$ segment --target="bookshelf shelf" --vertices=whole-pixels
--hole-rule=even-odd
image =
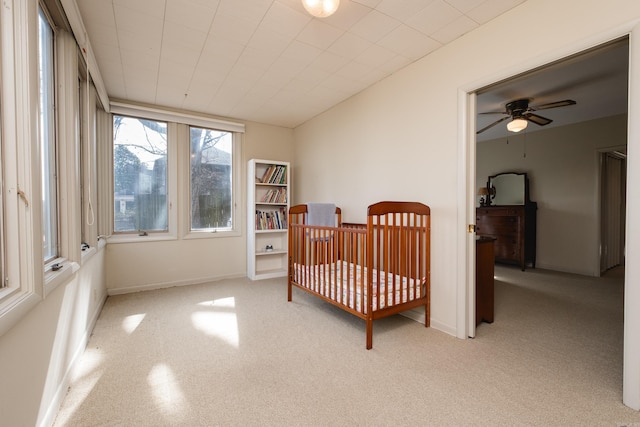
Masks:
[[[289,162],[253,159],[248,164],[248,204],[247,274],[250,279],[255,280],[287,276],[287,249],[288,241],[287,218],[290,200],[290,166]]]
[[[285,250],[277,250],[279,251],[273,250],[275,251],[258,251],[254,254],[257,256],[266,256],[282,254],[286,254],[288,252]]]

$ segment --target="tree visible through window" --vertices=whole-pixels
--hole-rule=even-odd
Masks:
[[[114,115],[114,232],[149,231],[166,231],[168,227],[167,179],[167,123],[158,121]]]
[[[191,230],[195,231],[212,230],[228,230],[232,228],[233,207],[232,196],[232,133],[195,127],[190,127],[190,175],[191,197]]]

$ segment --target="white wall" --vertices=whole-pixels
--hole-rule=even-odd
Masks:
[[[79,269],[68,282],[59,286],[17,324],[0,338],[0,388],[2,395],[0,402],[0,424],[4,426],[23,426],[50,425],[55,418],[59,405],[66,394],[73,365],[84,350],[90,334],[106,297],[104,282],[104,250],[99,249],[84,261]]]
[[[242,169],[238,175],[241,180],[242,195],[240,199],[240,236],[218,238],[185,240],[179,236],[176,240],[138,243],[120,243],[108,244],[106,254],[106,280],[108,292],[112,294],[197,283],[230,277],[246,276],[247,271],[246,256],[246,171],[248,159],[255,158],[274,160],[291,161],[293,157],[293,131],[290,129],[249,122],[245,126],[245,132],[242,137]],[[178,182],[178,188],[189,188]],[[135,263],[130,262],[135,259]]]
[[[464,126],[460,93],[473,90],[544,64],[543,60],[550,62],[623,35],[640,16],[640,2],[629,0],[602,2],[529,0],[516,8],[429,55],[296,129],[294,201],[332,200],[343,208],[345,220],[364,220],[367,205],[383,199],[404,199],[424,202],[432,207],[432,280],[431,325],[454,335],[461,327],[459,298],[464,299],[458,284],[465,271],[459,264],[460,218],[466,216],[466,206],[459,204],[458,188],[465,188],[463,172],[458,170],[463,155]],[[536,43],[524,43],[512,34],[522,34],[523,29],[529,37],[533,31]]]
[[[595,276],[600,275],[599,239],[599,182],[598,178],[599,152],[605,148],[625,146],[627,139],[627,125],[626,114],[597,120],[524,134],[512,134],[507,137],[478,143],[476,154],[477,163],[476,178],[479,187],[485,184],[488,176],[507,171],[527,172],[530,183],[530,199],[537,203],[537,267],[566,272]]]

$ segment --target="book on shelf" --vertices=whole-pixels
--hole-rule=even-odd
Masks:
[[[286,165],[270,165],[265,171],[260,179],[260,183],[279,184],[286,184]]]
[[[280,203],[287,204],[287,189],[283,187],[276,189],[270,189],[264,194],[260,200],[260,202],[265,203]]]
[[[283,180],[284,176],[285,168],[284,166],[280,166],[278,167],[273,180],[273,183],[278,184],[283,184]]]
[[[256,210],[256,230],[283,230],[287,228],[287,222],[286,213],[284,209],[277,210],[265,211],[260,210]]]
[[[260,180],[261,183],[268,183],[270,178],[272,174],[275,169],[275,165],[270,165],[265,171],[263,174],[262,178]]]

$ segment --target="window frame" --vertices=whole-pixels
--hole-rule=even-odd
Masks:
[[[93,147],[95,148],[96,192],[94,199],[96,202],[97,238],[98,246],[104,246],[112,235],[113,231],[113,223],[112,219],[113,205],[113,171],[112,162],[104,159],[113,159],[113,124],[112,115],[106,112],[100,103],[95,112],[95,140]],[[102,162],[97,160],[102,158]]]
[[[169,121],[150,117],[145,117],[141,115],[121,114],[112,110],[111,119],[111,126],[113,130],[113,119],[115,115],[137,119],[153,120],[167,123],[167,167],[166,171],[167,183],[167,230],[140,230],[145,233],[142,233],[137,230],[125,231],[116,231],[114,221],[114,196],[115,192],[113,179],[114,175],[114,161],[115,137],[112,132],[110,157],[111,161],[111,177],[112,175],[110,196],[111,202],[111,208],[109,213],[111,234],[107,239],[108,243],[121,243],[147,241],[177,240],[177,234],[176,202],[177,186],[176,182],[177,176],[177,162],[176,158],[177,148],[176,124]]]
[[[80,205],[80,245],[81,258],[83,262],[91,255],[96,253],[99,241],[98,230],[98,212],[95,208],[98,188],[97,181],[97,155],[96,146],[98,121],[97,123],[98,112],[101,108],[92,80],[85,63],[79,55],[78,82],[79,86],[78,91],[79,109],[78,114],[79,154],[79,181],[80,185],[78,197]]]
[[[54,264],[62,262],[60,255],[60,206],[58,202],[60,195],[58,186],[60,174],[58,157],[57,116],[58,92],[57,87],[57,64],[56,57],[57,51],[55,26],[44,4],[38,4],[37,10],[38,34],[38,70],[45,68],[41,62],[43,55],[48,55],[44,59],[47,63],[45,73],[50,74],[43,78],[40,70],[38,74],[38,107],[38,138],[41,166],[40,173],[42,181],[41,187],[43,204],[42,205],[42,231],[51,241],[50,245],[51,255],[43,248],[44,253],[43,259],[45,267],[45,272],[52,270]],[[43,36],[41,30],[43,19],[48,26],[47,30],[50,34],[50,40],[47,36],[47,51],[43,52],[40,48]],[[44,81],[48,85],[45,92],[40,83]],[[47,103],[43,106],[43,95]]]
[[[187,224],[185,229],[186,231],[185,236],[193,238],[200,236],[205,232],[207,236],[211,234],[230,235],[239,235],[235,233],[239,226],[237,222],[239,219],[237,214],[238,208],[238,202],[237,198],[239,189],[237,185],[239,178],[237,171],[239,164],[237,160],[238,143],[236,141],[239,137],[238,133],[208,127],[192,125],[185,125],[187,128],[187,133],[188,137],[187,142],[188,150],[187,178],[188,189],[186,193],[188,196],[188,203],[182,206],[187,206],[185,216]],[[231,201],[231,227],[193,229],[192,207],[193,205],[192,196],[191,165],[191,129],[194,128],[228,133],[231,137]]]
[[[244,124],[222,120],[210,116],[196,115],[191,113],[174,111],[145,105],[127,103],[113,100],[110,104],[110,113],[120,115],[153,120],[166,121],[168,125],[168,149],[169,153],[167,163],[169,202],[169,231],[165,233],[159,232],[150,233],[146,236],[140,236],[136,233],[131,234],[113,233],[107,237],[107,243],[121,243],[188,239],[205,239],[229,237],[239,237],[242,233],[242,217],[241,213],[242,193],[241,185],[243,176],[242,151],[242,136],[245,130]],[[209,231],[190,231],[190,200],[190,147],[189,130],[190,126],[231,132],[233,140],[232,189],[233,227],[229,230],[213,232]],[[112,204],[107,212],[104,208],[100,212],[110,216],[109,223],[113,226],[114,210]],[[112,134],[111,153],[111,174],[113,174],[113,136]],[[113,205],[114,194],[113,183],[109,189],[111,202]]]
[[[6,253],[5,244],[5,207],[4,178],[4,154],[2,132],[2,122],[0,119],[0,292],[7,286],[7,282],[5,280],[5,273],[7,266],[5,254]],[[0,96],[0,109],[1,111],[2,100]],[[1,79],[1,71],[0,73],[0,81]]]
[[[77,171],[80,153],[77,117],[82,101],[78,99],[77,89],[79,48],[56,1],[42,0],[37,2],[9,1],[9,7],[0,8],[0,135],[2,142],[2,156],[0,160],[2,210],[4,225],[2,237],[5,264],[0,278],[7,286],[0,289],[0,336],[9,330],[58,286],[68,282],[78,269],[81,258],[79,220],[81,209]],[[53,113],[55,149],[57,232],[57,257],[48,262],[44,262],[41,141],[39,132],[40,108],[40,58],[39,35],[42,14],[53,34],[52,66],[53,70],[53,102],[55,106]],[[54,263],[61,263],[61,268],[55,271],[51,268]]]
[[[48,12],[46,5],[39,3],[38,10],[42,9],[54,33],[54,83],[56,91],[55,98],[55,139],[54,144],[56,148],[55,165],[57,177],[57,222],[58,244],[57,256],[44,264],[43,298],[66,281],[78,270],[81,259],[80,241],[81,237],[79,218],[81,214],[78,179],[80,144],[77,122],[80,109],[80,101],[77,95],[78,69],[78,48],[74,38],[68,31],[58,27],[56,22]]]
[[[39,172],[34,175],[32,171],[40,171],[36,147],[37,131],[37,109],[33,108],[37,98],[33,90],[38,84],[36,55],[28,54],[37,50],[37,43],[32,33],[37,22],[37,10],[28,2],[13,2],[13,6],[0,8],[0,105],[0,121],[3,155],[2,162],[3,184],[0,189],[4,198],[5,248],[15,248],[11,251],[5,250],[5,267],[2,279],[7,286],[0,290],[0,337],[5,333],[42,300],[44,291],[41,272],[42,258],[42,238],[37,236],[41,226],[37,197]]]
[[[241,236],[243,227],[242,221],[244,217],[241,211],[243,193],[242,186],[244,174],[243,163],[242,143],[244,131],[244,125],[240,128],[225,128],[224,124],[214,121],[208,124],[200,122],[183,123],[181,126],[184,143],[180,144],[186,148],[181,153],[181,165],[185,173],[181,183],[181,205],[185,211],[180,225],[181,229],[181,235],[184,240],[224,238]],[[232,218],[232,228],[227,230],[191,230],[191,207],[190,162],[190,126],[226,131],[232,134]]]

